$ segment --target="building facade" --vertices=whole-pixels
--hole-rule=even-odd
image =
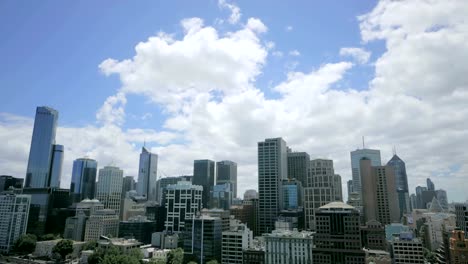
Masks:
[[[282,181],[287,178],[287,149],[286,142],[281,138],[272,138],[258,143],[258,179],[259,201],[259,224],[258,224],[260,233],[270,233],[274,228],[274,223],[282,207],[283,196],[281,190]]]
[[[364,149],[358,149],[350,153],[351,159],[352,176],[353,186],[353,191],[356,192],[361,196],[362,185],[361,181],[360,162],[361,159],[364,158],[371,160],[371,166],[381,166],[381,161],[380,150],[367,149],[363,148]]]
[[[275,230],[270,234],[264,234],[265,244],[265,259],[266,263],[285,263],[292,264],[313,263],[313,233],[304,231],[303,232],[283,230]]]
[[[102,203],[95,199],[92,200],[88,199],[84,199],[84,200],[76,204],[76,211],[75,215],[66,219],[65,225],[65,229],[63,235],[64,239],[70,239],[76,241],[84,241],[86,225],[86,223],[91,215],[100,210],[105,209]]]
[[[192,181],[194,185],[198,185],[203,187],[203,197],[202,202],[203,208],[208,208],[209,206],[210,195],[213,187],[215,183],[215,162],[211,160],[194,160],[194,170],[193,177]]]
[[[222,250],[221,263],[232,264],[243,264],[243,251],[248,249],[252,245],[253,237],[253,233],[247,226],[236,219],[230,219],[230,230],[222,232]]]
[[[458,229],[453,231],[452,232],[449,242],[450,244],[450,263],[455,264],[468,264],[468,240],[465,236],[464,231]]]
[[[405,213],[409,213],[411,211],[410,206],[409,189],[408,185],[408,181],[405,162],[399,157],[395,153],[392,158],[387,162],[387,166],[392,166],[394,169],[395,180],[396,190],[398,194],[398,198],[400,213],[401,218]]]
[[[12,248],[17,239],[22,235],[26,233],[27,226],[28,220],[31,197],[30,195],[24,195],[5,192],[0,195],[0,253],[8,253]]]
[[[157,201],[158,194],[157,183],[157,173],[158,155],[150,152],[143,146],[140,156],[138,177],[137,188],[137,193],[141,196],[146,197],[148,201]]]
[[[463,231],[464,231],[465,237],[467,236],[468,232],[468,203],[456,203],[455,205],[456,225],[459,228]]]
[[[216,184],[213,188],[213,191],[211,192],[210,203],[210,208],[218,208],[226,210],[229,210],[231,206],[233,198],[233,194],[232,192],[233,190],[230,183],[224,183],[220,184]]]
[[[123,238],[131,238],[135,239],[144,244],[151,244],[152,233],[156,231],[156,222],[148,220],[145,216],[137,216],[133,217],[126,221],[120,221],[119,226],[118,237]]]
[[[0,193],[7,190],[11,187],[17,189],[21,189],[23,186],[24,179],[20,178],[16,178],[12,176],[6,175],[1,175],[0,178]]]
[[[119,217],[113,209],[105,209],[101,210],[98,210],[91,214],[88,221],[86,222],[85,235],[84,240],[89,241],[98,240],[102,236],[113,237],[117,237],[118,235],[119,221]]]
[[[120,215],[123,178],[123,171],[117,167],[110,166],[106,166],[99,170],[99,178],[97,184],[96,193],[96,197],[104,206],[104,208],[113,210],[119,215]]]
[[[199,263],[206,263],[211,260],[216,260],[221,263],[221,252],[222,232],[222,222],[220,218],[206,215],[201,215],[189,219],[185,219],[185,237],[189,239],[184,239],[184,253],[189,254],[196,258]]]
[[[304,152],[288,152],[287,155],[287,178],[290,179],[295,179],[301,182],[302,186],[306,186],[306,180],[308,176],[308,173],[310,165],[310,157],[308,153]]]
[[[163,203],[166,209],[165,231],[178,232],[184,231],[185,219],[191,219],[202,209],[202,200],[203,186],[193,185],[189,182],[181,181],[176,184],[167,186],[165,190]]]
[[[412,237],[412,234],[408,233],[401,233],[399,237],[395,237],[391,243],[391,253],[394,263],[395,264],[402,264],[417,263],[421,264],[425,263],[424,259],[422,242],[418,239]]]
[[[97,161],[87,158],[81,158],[77,159],[73,162],[72,177],[70,187],[70,191],[72,198],[72,202],[76,203],[81,201],[85,199],[95,199],[96,182],[97,166]]]
[[[222,161],[216,162],[216,183],[217,185],[222,184],[229,183],[231,188],[232,196],[233,198],[237,198],[237,163],[227,160]]]

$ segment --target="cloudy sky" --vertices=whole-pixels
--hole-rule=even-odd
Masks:
[[[233,160],[239,164],[239,193],[257,186],[256,142],[272,137],[283,137],[294,151],[306,151],[314,158],[329,158],[335,161],[335,171],[342,176],[345,194],[347,180],[351,178],[350,151],[362,146],[362,136],[366,137],[366,147],[381,149],[384,164],[391,158],[393,145],[407,165],[410,189],[425,184],[425,179],[430,176],[437,188],[447,189],[450,202],[467,200],[468,165],[468,2],[463,0],[358,1],[230,1],[226,0],[188,1],[137,1],[62,2],[58,1],[7,1],[0,1],[0,143],[0,173],[24,177],[26,169],[35,108],[39,105],[51,106],[60,112],[57,143],[66,145],[62,187],[69,187],[72,161],[85,155],[98,160],[99,166],[114,164],[124,169],[126,175],[137,175],[138,156],[144,141],[159,157],[159,175],[163,177],[192,173],[194,159]]]

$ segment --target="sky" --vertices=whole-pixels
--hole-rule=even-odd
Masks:
[[[406,163],[411,193],[417,185],[425,186],[428,176],[440,188],[447,190],[449,201],[465,201],[468,178],[468,59],[468,1],[458,0],[356,1],[236,1],[220,0],[194,1],[22,1],[7,0],[0,3],[0,143],[0,174],[25,177],[36,105],[56,108],[60,113],[56,142],[66,147],[61,187],[69,188],[73,160],[85,156],[96,159],[100,167],[111,165],[122,167],[125,175],[137,176],[139,154],[143,145],[159,155],[158,173],[160,177],[192,174],[194,159],[232,160],[238,163],[238,187],[240,196],[246,189],[257,189],[257,141],[281,136],[294,151],[306,151],[313,157],[334,160],[335,172],[341,175],[345,200],[347,196],[346,183],[351,177],[350,152],[361,147],[363,135],[366,147],[381,150],[383,164],[391,158],[394,149]]]

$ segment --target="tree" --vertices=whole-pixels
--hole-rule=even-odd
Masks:
[[[129,255],[119,254],[121,255],[114,255],[106,254],[102,261],[102,264],[123,264],[121,263],[130,264],[140,264],[139,260],[133,256]]]
[[[220,263],[216,260],[211,260],[206,263],[207,264],[218,264]]]
[[[198,263],[194,261],[191,261],[186,264],[198,264]]]
[[[178,249],[174,249],[169,252],[167,258],[167,263],[170,264],[182,264],[184,259],[184,252],[182,248],[176,248]]]
[[[62,239],[64,240],[60,240],[54,247],[52,251],[52,253],[57,254],[59,255],[61,260],[65,260],[67,256],[73,252],[73,241],[68,239]]]
[[[150,264],[166,264],[166,261],[163,259],[152,259],[147,263]]]
[[[37,239],[35,235],[31,234],[24,234],[19,237],[16,241],[13,248],[14,252],[18,253],[19,254],[29,254],[33,252],[34,252],[36,245]]]
[[[39,241],[45,241],[58,239],[58,237],[56,235],[52,234],[46,234],[44,235],[43,235],[39,237]]]
[[[93,241],[89,241],[85,244],[83,246],[82,250],[95,250],[97,248],[97,244],[98,245],[96,240],[91,240]]]

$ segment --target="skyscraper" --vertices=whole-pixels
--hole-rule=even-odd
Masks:
[[[163,202],[166,209],[166,218],[165,225],[166,231],[177,232],[184,231],[185,219],[192,219],[201,209],[203,186],[192,185],[190,182],[184,181],[180,181],[176,184],[167,186],[164,191],[164,197]]]
[[[123,180],[122,193],[122,198],[124,198],[127,192],[133,190],[135,190],[135,186],[136,184],[133,176],[125,176]]]
[[[374,166],[379,166],[381,165],[381,161],[380,150],[367,149],[363,148],[365,149],[358,149],[354,151],[351,152],[351,164],[352,172],[353,188],[354,192],[358,192],[361,197],[361,188],[362,184],[361,182],[360,161],[363,157],[364,158],[371,160],[371,165]]]
[[[156,201],[158,196],[157,191],[157,166],[158,158],[157,154],[150,153],[144,146],[140,155],[139,170],[137,188],[137,192],[139,195],[147,197],[147,201]]]
[[[32,137],[25,183],[25,187],[40,188],[50,187],[51,183],[56,184],[59,180],[61,169],[57,168],[60,166],[63,159],[63,146],[59,146],[55,147],[56,151],[54,149],[58,112],[51,108],[43,106],[45,107],[37,107]],[[54,158],[53,158],[55,152],[57,155],[56,159],[56,164],[53,164]],[[55,177],[52,182],[52,171],[54,168]],[[60,156],[60,149],[62,153]]]
[[[203,208],[208,208],[211,192],[215,182],[215,162],[211,160],[194,160],[194,172],[192,181],[194,185],[198,185],[203,186],[203,196],[202,200]]]
[[[399,158],[395,153],[394,156],[388,161],[387,166],[391,166],[394,168],[395,176],[396,190],[398,194],[398,198],[400,211],[400,218],[405,213],[410,212],[410,202],[409,195],[408,178],[407,178],[405,162]]]
[[[430,191],[435,191],[435,186],[433,182],[432,182],[430,178],[427,178],[426,183],[427,181],[427,190]]]
[[[288,166],[287,177],[290,179],[295,179],[301,182],[302,186],[305,187],[310,164],[310,157],[308,153],[304,152],[288,152],[287,155],[287,168]]]
[[[233,196],[233,198],[237,198],[237,163],[227,160],[223,160],[225,161],[220,161],[216,163],[216,174],[217,178],[216,180],[216,184],[220,184],[229,183],[231,187]]]
[[[259,223],[260,233],[270,233],[274,228],[274,224],[278,215],[280,210],[282,210],[282,203],[283,199],[281,190],[282,180],[287,178],[287,149],[286,142],[281,138],[272,138],[258,143],[258,179],[259,201]]]
[[[348,196],[353,192],[354,192],[353,186],[353,182],[352,180],[348,180],[347,182],[347,186]]]
[[[51,169],[51,175],[49,187],[55,187],[60,188],[60,184],[62,171],[62,168],[64,156],[64,146],[62,145],[54,144],[53,147],[53,151]]]
[[[376,220],[384,225],[386,225],[400,221],[400,214],[396,189],[394,170],[392,166],[372,166],[370,159],[363,157],[360,162],[360,169],[362,184],[362,196],[361,198],[363,203],[365,220],[367,222],[372,220]]]
[[[121,196],[123,180],[123,171],[117,167],[110,166],[106,166],[99,170],[99,178],[97,183],[96,194],[96,198],[103,204],[105,209],[113,209],[118,216],[120,215],[121,200]]]
[[[70,192],[72,196],[72,202],[77,203],[87,198],[90,199],[94,199],[95,195],[96,184],[97,164],[95,160],[87,158],[76,159],[73,163],[72,176],[70,187]]]
[[[0,194],[0,253],[8,253],[13,246],[16,240],[22,235],[26,233],[27,224],[28,222],[29,208],[31,199],[31,195],[22,195],[12,193],[6,193]]]

